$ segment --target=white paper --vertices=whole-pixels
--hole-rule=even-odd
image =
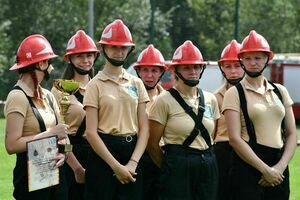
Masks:
[[[59,184],[59,168],[54,169],[56,161],[51,159],[56,156],[58,151],[57,146],[57,140],[55,136],[49,137],[28,142],[27,144],[28,170],[28,180],[29,192],[49,187],[55,185]]]

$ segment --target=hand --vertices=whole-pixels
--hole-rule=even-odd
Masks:
[[[76,182],[80,184],[84,184],[85,182],[85,169],[82,167],[78,167],[74,172]]]
[[[116,176],[116,177],[122,184],[126,184],[131,182],[135,182],[136,180],[133,176],[131,172],[130,171],[131,169],[126,165],[127,166],[121,165],[120,165],[115,169],[114,170],[114,174],[112,175]]]
[[[278,185],[283,181],[285,177],[283,176],[282,172],[275,168],[275,167],[271,167],[264,173],[263,173],[261,178],[258,183],[259,184],[264,187],[270,187],[270,186],[274,187]]]
[[[135,177],[137,175],[136,170],[138,163],[132,160],[128,160],[130,161],[126,164],[126,166],[133,177]]]
[[[68,130],[69,126],[65,124],[60,124],[56,125],[56,126],[49,129],[49,132],[54,133],[52,134],[57,135],[58,139],[61,139],[66,138],[69,132]]]
[[[66,154],[59,153],[54,157],[51,159],[56,161],[55,167],[54,165],[54,169],[55,169],[63,165],[66,158]]]

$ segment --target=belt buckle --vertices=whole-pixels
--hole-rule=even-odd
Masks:
[[[125,138],[126,142],[128,142],[128,143],[132,141],[133,139],[134,138],[130,135],[127,135]]]

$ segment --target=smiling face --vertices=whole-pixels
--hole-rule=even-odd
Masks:
[[[95,56],[96,56],[94,52],[89,52],[87,53],[80,53],[71,55],[71,57],[70,57],[73,64],[75,66],[82,69],[87,71],[91,69],[93,65],[95,60]]]
[[[251,72],[260,72],[264,67],[267,61],[267,60],[268,57],[266,53],[262,52],[246,52],[241,55],[241,60],[246,70],[250,71]]]
[[[243,77],[244,73],[244,71],[241,66],[239,62],[237,61],[224,61],[221,63],[221,67],[227,79],[237,79]]]
[[[143,83],[149,87],[155,87],[155,86],[159,80],[163,72],[162,67],[156,66],[139,66],[137,70],[139,75],[143,82]]]

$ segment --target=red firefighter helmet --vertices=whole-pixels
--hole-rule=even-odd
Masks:
[[[32,64],[37,63],[41,61],[46,60],[57,57],[54,53],[50,44],[47,39],[43,36],[38,34],[34,34],[36,35],[31,35],[24,39],[20,45],[17,52],[17,63],[13,65],[10,69],[10,70],[14,70],[18,69],[23,68]]]
[[[64,59],[67,60],[69,59],[69,55],[80,53],[91,53],[93,52],[97,54],[99,53],[99,51],[96,46],[94,42],[91,37],[86,34],[83,30],[78,30],[75,35],[72,36],[68,42],[67,46],[66,53],[64,56]]]
[[[135,46],[134,42],[133,42],[131,34],[127,26],[119,19],[116,20],[108,25],[106,27],[102,33],[102,35],[100,41],[99,40],[98,44],[103,44],[119,46]]]
[[[246,36],[242,43],[242,44],[238,57],[240,57],[242,53],[249,52],[266,52],[269,56],[269,60],[273,60],[272,59],[274,56],[273,52],[270,49],[270,47],[266,39],[261,35],[256,32],[257,31],[252,30],[249,34],[250,35]]]
[[[218,63],[220,66],[223,61],[236,61],[240,60],[238,58],[238,54],[240,50],[241,46],[236,40],[233,40],[223,49],[220,60],[219,59]]]
[[[174,53],[170,66],[185,64],[198,64],[205,65],[206,63],[203,59],[202,55],[200,51],[191,41],[187,40],[182,45],[178,47]]]
[[[147,48],[142,51],[139,56],[136,63],[133,64],[135,71],[138,67],[143,66],[148,67],[152,66],[156,66],[163,67],[165,71],[166,69],[167,71],[167,66],[166,66],[164,58],[160,51],[157,49],[151,44],[147,47]]]

